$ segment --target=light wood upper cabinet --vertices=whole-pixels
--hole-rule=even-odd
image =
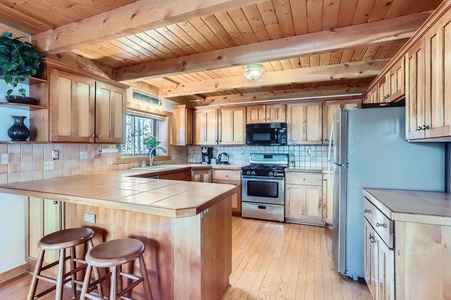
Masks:
[[[405,96],[405,68],[404,64],[405,64],[404,58],[401,58],[390,70],[388,76],[390,96],[389,97],[389,101],[395,101],[400,99]]]
[[[249,124],[267,123],[274,122],[286,122],[286,106],[283,104],[275,104],[271,105],[263,105],[247,106],[247,116],[246,123]]]
[[[219,145],[244,145],[245,121],[245,107],[234,107],[230,108],[221,108],[219,111]]]
[[[322,102],[302,102],[304,103],[291,104],[287,105],[287,110],[288,144],[322,144]]]
[[[172,146],[184,146],[193,144],[193,109],[184,105],[177,105],[172,107],[173,116],[172,121]]]
[[[68,72],[55,68],[50,68],[49,73],[49,95],[50,117],[50,137],[52,142],[79,142],[90,143],[94,142],[105,143],[119,143],[123,142],[124,134],[124,120],[125,114],[126,92],[125,88],[117,86],[81,75]]]
[[[325,144],[328,144],[330,137],[331,128],[334,116],[337,111],[342,108],[347,109],[360,108],[360,100],[351,100],[349,101],[328,101],[324,102],[323,107],[323,140]]]
[[[218,143],[217,126],[217,109],[211,108],[213,109],[201,109],[195,110],[194,117],[194,144],[199,145],[215,145]]]

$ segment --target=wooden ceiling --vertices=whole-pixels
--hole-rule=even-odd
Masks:
[[[190,102],[194,105],[227,102],[359,94],[365,91],[369,84],[430,14],[442,2],[438,0],[250,0],[158,0],[154,1],[110,0],[48,0],[44,1],[0,0],[0,23],[32,35],[32,41],[44,55],[72,52],[114,69],[115,79],[137,87],[145,87],[158,92],[161,97],[183,103]],[[261,63],[265,72],[260,79],[252,81],[243,78],[243,66],[250,63]]]

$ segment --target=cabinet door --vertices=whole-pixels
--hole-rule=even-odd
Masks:
[[[265,123],[266,115],[266,109],[265,105],[258,105],[254,106],[251,106],[247,107],[247,116],[246,123],[248,124]]]
[[[360,108],[360,100],[354,100],[350,101],[330,101],[324,102],[323,109],[323,140],[325,144],[328,144],[330,137],[331,128],[333,120],[334,115],[340,108],[349,109],[356,108]]]
[[[56,69],[50,69],[50,92],[49,92],[51,120],[51,140],[54,142],[94,142],[94,138],[95,130],[94,126],[95,110],[95,80]]]
[[[287,106],[287,116],[288,138],[290,144],[322,144],[322,102],[306,102],[308,103],[291,104]]]
[[[405,82],[404,77],[405,79],[404,57],[402,57],[390,70],[388,76],[389,83],[390,101],[396,101],[404,97],[405,95]]]
[[[451,12],[447,12],[448,17],[444,17],[435,24],[425,35],[425,63],[426,73],[425,90],[426,94],[425,99],[425,125],[429,127],[424,130],[426,138],[451,137],[451,88],[449,83],[451,79],[451,66],[448,64],[451,59],[451,46],[449,42],[451,38],[451,25],[449,22]]]
[[[234,108],[220,108],[220,133],[219,144],[224,145],[244,145],[245,119],[245,107],[238,107]]]
[[[124,143],[125,117],[126,91],[124,88],[115,86],[104,82],[96,81],[96,116],[95,123],[96,131],[95,129],[96,142],[101,143]]]
[[[193,142],[192,137],[192,129],[193,125],[192,121],[192,110],[184,105],[174,106],[172,108],[173,115],[172,120],[172,146],[181,146],[192,145]]]
[[[389,76],[384,76],[386,77],[381,78],[379,82],[378,83],[378,93],[379,99],[378,97],[377,103],[390,102],[391,100],[390,101],[389,80]]]
[[[211,171],[212,170],[191,170],[191,181],[202,182],[212,182]]]
[[[286,184],[285,207],[285,217],[288,222],[302,223],[318,225],[324,225],[323,216],[322,186],[299,185],[293,184]]]
[[[217,135],[217,109],[200,109],[195,111],[195,120],[194,143],[197,145],[213,145],[217,144],[218,140]]]
[[[426,124],[425,115],[425,103],[424,105],[425,97],[425,92],[424,88],[425,84],[425,73],[424,50],[424,38],[421,38],[411,49],[406,55],[406,101],[406,116],[407,120],[406,129],[406,135],[407,139],[415,139],[424,138],[424,130],[419,129]]]
[[[326,224],[333,224],[333,195],[331,194],[331,190],[330,185],[333,181],[333,174],[324,174],[323,177],[323,207],[324,205],[323,214],[323,219]]]
[[[395,299],[394,286],[395,286],[394,279],[394,270],[395,266],[394,261],[394,251],[389,249],[378,235],[375,233],[377,241],[376,243],[377,251],[377,276],[376,299],[385,300],[391,300]]]
[[[286,106],[283,104],[276,104],[272,105],[266,105],[266,111],[265,116],[266,114],[266,120],[265,118],[266,123],[271,122],[286,122]]]
[[[39,253],[38,242],[43,236],[59,230],[63,229],[63,215],[64,207],[62,202],[33,197],[29,197],[28,202],[28,256],[33,259],[37,259]],[[54,262],[57,258],[57,253],[50,252],[46,254],[45,262]]]
[[[373,299],[376,299],[377,270],[376,265],[377,267],[377,261],[378,257],[376,255],[377,251],[377,247],[375,235],[375,232],[369,223],[365,218],[364,221],[364,274],[367,285]]]

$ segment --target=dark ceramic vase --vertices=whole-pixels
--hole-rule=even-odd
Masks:
[[[13,141],[24,141],[30,136],[30,132],[28,128],[24,125],[24,119],[27,117],[23,116],[10,116],[14,119],[14,123],[8,130],[8,135],[11,139]]]

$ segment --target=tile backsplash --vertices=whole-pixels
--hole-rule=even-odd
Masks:
[[[220,152],[226,152],[229,156],[229,160],[231,164],[235,164],[244,165],[249,164],[249,158],[251,153],[284,153],[289,154],[290,164],[293,160],[296,168],[315,169],[326,169],[327,167],[328,146],[318,145],[307,145],[303,146],[299,145],[290,145],[288,146],[213,146],[213,154],[216,158]],[[201,146],[188,146],[188,163],[199,163],[201,160]]]

